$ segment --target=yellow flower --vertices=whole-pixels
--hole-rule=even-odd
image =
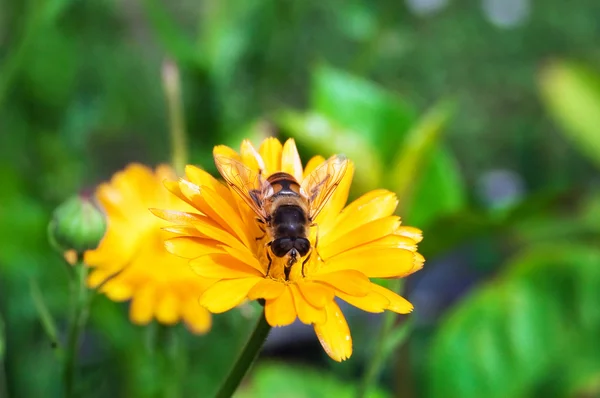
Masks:
[[[85,252],[84,262],[92,269],[87,282],[90,287],[96,287],[102,284],[101,291],[114,301],[132,300],[130,308],[130,319],[137,324],[147,324],[154,318],[165,324],[173,324],[183,319],[192,331],[198,333],[208,332],[211,325],[211,314],[197,303],[200,295],[213,281],[200,278],[187,266],[187,260],[176,257],[165,250],[164,239],[170,235],[160,229],[167,224],[151,214],[149,207],[168,207],[184,211],[194,210],[173,196],[163,187],[163,180],[177,178],[169,166],[159,166],[155,171],[138,164],[131,164],[123,171],[116,173],[110,182],[99,186],[95,195],[107,214],[107,231],[97,249]]]
[[[399,313],[409,313],[413,308],[409,302],[395,293],[371,282],[369,278],[396,278],[406,276],[423,267],[424,259],[417,251],[417,244],[421,239],[421,232],[413,227],[400,226],[400,218],[393,215],[397,205],[397,197],[391,192],[382,189],[369,192],[345,207],[354,169],[351,162],[337,189],[316,219],[317,226],[309,228],[311,248],[315,246],[318,232],[318,248],[303,267],[304,257],[293,265],[287,278],[284,271],[285,261],[267,253],[269,238],[261,229],[254,212],[234,191],[197,167],[187,166],[185,179],[167,183],[167,188],[183,201],[195,208],[195,212],[152,209],[157,216],[174,224],[166,230],[180,235],[165,242],[167,249],[178,256],[190,259],[190,265],[200,276],[219,280],[202,294],[199,302],[213,313],[220,313],[231,309],[245,300],[264,299],[266,321],[273,326],[289,325],[298,317],[304,324],[312,324],[325,351],[336,361],[347,359],[352,354],[352,343],[348,324],[333,297],[339,298],[365,311],[378,313],[387,309]],[[240,154],[225,146],[215,146],[214,154],[239,160],[256,173],[260,169],[264,178],[281,171],[292,175],[299,183],[325,160],[321,157],[311,158],[304,170],[293,139],[283,145],[275,138],[264,140],[258,151],[247,141],[243,141]],[[270,268],[268,257],[273,258]]]

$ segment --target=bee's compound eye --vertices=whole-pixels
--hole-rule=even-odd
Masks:
[[[294,246],[298,251],[301,256],[304,256],[309,252],[310,248],[310,243],[308,239],[303,238],[299,238],[294,242]]]
[[[271,246],[274,255],[278,257],[282,257],[286,255],[294,246],[294,242],[289,238],[281,238],[274,240]]]

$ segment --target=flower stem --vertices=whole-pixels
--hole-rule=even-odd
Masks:
[[[188,153],[184,112],[181,89],[179,69],[175,63],[167,60],[163,63],[162,74],[163,85],[168,109],[169,125],[169,131],[171,139],[171,158],[172,164],[178,174],[182,174],[188,161]]]
[[[217,398],[230,398],[236,390],[243,378],[254,361],[263,345],[266,338],[271,328],[265,318],[264,309],[257,321],[255,328],[233,366],[224,382],[215,396]]]
[[[77,359],[81,335],[86,324],[89,311],[90,300],[88,300],[88,292],[86,284],[87,269],[84,263],[77,263],[74,267],[76,277],[72,282],[72,299],[73,301],[72,316],[67,337],[64,367],[64,374],[65,396],[70,397],[74,396],[75,375],[77,366]]]
[[[383,317],[383,322],[379,331],[374,352],[364,374],[357,394],[357,398],[366,398],[371,387],[380,374],[383,366],[389,355],[393,349],[389,349],[388,341],[394,329],[394,324],[397,314],[391,311],[386,311]],[[395,292],[399,292],[403,285],[403,280],[397,279],[391,281],[389,289]],[[403,340],[398,340],[398,344]]]

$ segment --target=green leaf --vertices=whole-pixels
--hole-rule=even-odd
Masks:
[[[280,114],[277,118],[278,125],[288,134],[296,139],[300,145],[307,146],[315,152],[327,157],[336,153],[343,153],[356,164],[354,181],[358,190],[363,191],[376,188],[380,183],[383,173],[382,161],[374,147],[360,135],[339,125],[325,116],[314,113],[303,113],[287,111]]]
[[[466,189],[457,163],[453,154],[443,146],[438,145],[431,153],[423,166],[422,176],[415,181],[410,205],[402,215],[409,224],[417,226],[422,229],[426,227],[440,217],[456,213],[463,209],[466,202]]]
[[[430,156],[432,151],[437,145],[443,129],[447,124],[452,113],[452,104],[448,102],[441,102],[435,106],[420,119],[418,123],[411,128],[404,140],[402,146],[397,153],[388,177],[391,180],[392,188],[399,195],[401,205],[410,201],[410,197],[415,183],[422,174],[423,168]]]
[[[600,250],[582,245],[537,246],[516,257],[502,277],[475,292],[458,306],[442,325],[435,338],[430,356],[428,397],[508,397],[531,396],[540,391],[538,386],[552,385],[539,396],[564,396],[590,374],[600,371],[600,346],[597,337],[600,333],[600,312],[596,311],[600,298]]]
[[[600,167],[600,74],[589,70],[582,66],[568,62],[555,62],[544,69],[541,75],[540,83],[542,96],[552,116],[562,129],[568,139],[586,156]]]
[[[238,390],[234,396],[236,398],[274,398],[278,397],[299,398],[327,398],[331,397],[350,398],[355,397],[357,388],[355,384],[336,379],[334,375],[321,371],[299,366],[292,366],[281,363],[268,363],[261,365],[254,369],[250,376],[250,380],[247,386]],[[383,398],[390,396],[379,389],[373,388],[367,396],[371,398]]]
[[[171,57],[175,58],[180,63],[193,64],[197,62],[196,51],[192,38],[188,37],[176,21],[170,16],[168,11],[162,2],[155,0],[145,0],[142,2],[149,21],[158,37],[157,38],[169,53]]]
[[[312,110],[321,114],[341,126],[347,128],[371,146],[377,148],[382,155],[386,159],[393,155],[401,139],[415,120],[416,112],[414,108],[400,98],[369,81],[326,66],[319,66],[313,73],[311,89],[311,102]]]

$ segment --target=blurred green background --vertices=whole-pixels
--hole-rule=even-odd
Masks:
[[[39,320],[33,297],[41,293],[63,337],[69,301],[65,268],[46,240],[46,227],[54,207],[76,192],[88,192],[132,160],[152,165],[169,160],[168,116],[161,79],[162,62],[170,58],[180,67],[192,162],[214,171],[210,154],[214,144],[238,145],[243,137],[259,143],[263,136],[295,137],[304,160],[315,154],[346,153],[357,165],[353,196],[380,186],[397,191],[401,200],[400,214],[408,225],[420,227],[426,236],[419,249],[428,260],[423,270],[407,278],[404,293],[417,307],[411,315],[397,317],[399,325],[411,318],[409,338],[398,337],[372,397],[600,397],[600,1],[466,0],[329,0],[196,0],[0,0],[0,397],[62,397],[60,369]],[[94,303],[80,354],[79,395],[89,397],[208,397],[214,392],[247,335],[256,314],[252,306],[216,317],[213,332],[204,338],[190,335],[184,328],[138,327],[129,324],[126,304],[114,304],[100,295]],[[261,358],[238,393],[239,397],[353,397],[376,344],[381,317],[345,308],[354,338],[354,356],[340,365],[326,358],[310,328],[296,326],[274,330]]]

